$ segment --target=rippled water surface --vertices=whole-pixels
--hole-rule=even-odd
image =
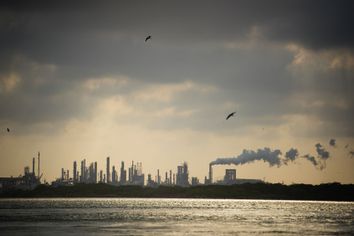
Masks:
[[[276,234],[309,235],[354,235],[354,203],[324,202],[294,201],[233,200],[183,199],[104,199],[0,199],[0,235],[148,235],[236,235],[263,234],[272,235]]]

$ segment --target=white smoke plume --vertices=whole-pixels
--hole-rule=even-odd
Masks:
[[[223,158],[219,158],[209,164],[214,165],[228,165],[232,164],[237,165],[241,165],[252,162],[262,160],[268,163],[270,167],[271,166],[275,166],[275,165],[279,167],[281,164],[281,156],[282,152],[281,151],[277,149],[273,151],[269,148],[265,147],[264,149],[258,149],[257,151],[249,150],[243,150],[243,151],[239,156],[235,157]]]
[[[268,163],[270,167],[276,166],[279,167],[284,164],[286,165],[290,162],[294,161],[299,157],[304,158],[309,161],[318,169],[323,170],[326,166],[326,161],[330,156],[329,152],[325,150],[323,146],[319,143],[315,144],[317,155],[318,153],[318,158],[312,155],[308,154],[301,156],[297,148],[290,148],[285,154],[283,159],[282,157],[282,153],[280,149],[271,150],[270,148],[266,147],[262,149],[257,149],[257,151],[244,149],[241,154],[235,157],[218,158],[210,163],[210,165],[230,165],[232,164],[237,165],[241,165],[258,161],[263,161]],[[354,158],[354,153],[353,151],[349,153]]]

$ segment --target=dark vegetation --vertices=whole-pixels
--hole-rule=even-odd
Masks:
[[[325,200],[348,201],[354,201],[354,184],[344,185],[337,183],[331,183],[318,185],[296,184],[291,185],[273,184],[262,184],[245,184],[228,186],[216,185],[209,185],[190,187],[186,188],[173,186],[173,187],[161,186],[157,188],[153,188],[136,186],[115,186],[104,184],[78,184],[74,186],[50,187],[52,186],[41,185],[31,191],[17,190],[6,191],[0,194],[0,197],[53,197],[117,197],[156,198],[206,198],[229,199],[272,199],[295,200]]]

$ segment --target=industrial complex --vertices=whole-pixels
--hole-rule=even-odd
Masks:
[[[32,172],[30,171],[30,167],[26,166],[25,168],[24,166],[24,174],[17,177],[0,177],[0,192],[4,190],[11,189],[16,189],[31,190],[41,183],[41,178],[42,176],[40,168],[40,152],[38,152],[37,159],[37,167],[36,164],[36,159],[37,158],[33,157],[32,162]]]
[[[61,168],[61,176],[51,183],[53,187],[74,185],[80,183],[91,183],[89,184],[102,183],[119,186],[126,185],[134,185],[152,187],[157,187],[161,185],[170,186],[179,186],[184,187],[200,185],[202,184],[197,177],[189,177],[189,173],[188,164],[185,162],[178,166],[175,173],[171,170],[161,173],[157,168],[156,175],[148,174],[146,179],[142,169],[142,162],[136,162],[132,161],[129,165],[125,166],[125,162],[121,161],[120,169],[115,167],[117,166],[111,164],[111,158],[107,156],[105,170],[98,170],[97,162],[87,163],[85,158],[79,162],[73,161],[72,170]],[[41,179],[42,175],[40,169],[40,152],[38,152],[36,167],[36,158],[33,158],[32,163],[32,173],[27,165],[24,169],[24,174],[17,177],[0,177],[0,192],[10,189],[20,189],[31,190],[41,183]],[[213,166],[210,162],[208,176],[205,176],[204,183],[206,185],[212,185],[216,184],[221,185],[228,185],[248,183],[259,183],[264,181],[257,179],[244,179],[236,178],[236,169],[226,169],[224,179],[215,181],[213,179]]]

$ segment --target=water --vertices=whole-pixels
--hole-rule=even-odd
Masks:
[[[105,198],[99,199],[75,199],[0,199],[0,235],[182,235],[248,235],[253,234],[272,235],[276,234],[289,235],[354,235],[354,203],[297,201],[242,200],[181,199],[127,199],[115,198],[109,199]]]

